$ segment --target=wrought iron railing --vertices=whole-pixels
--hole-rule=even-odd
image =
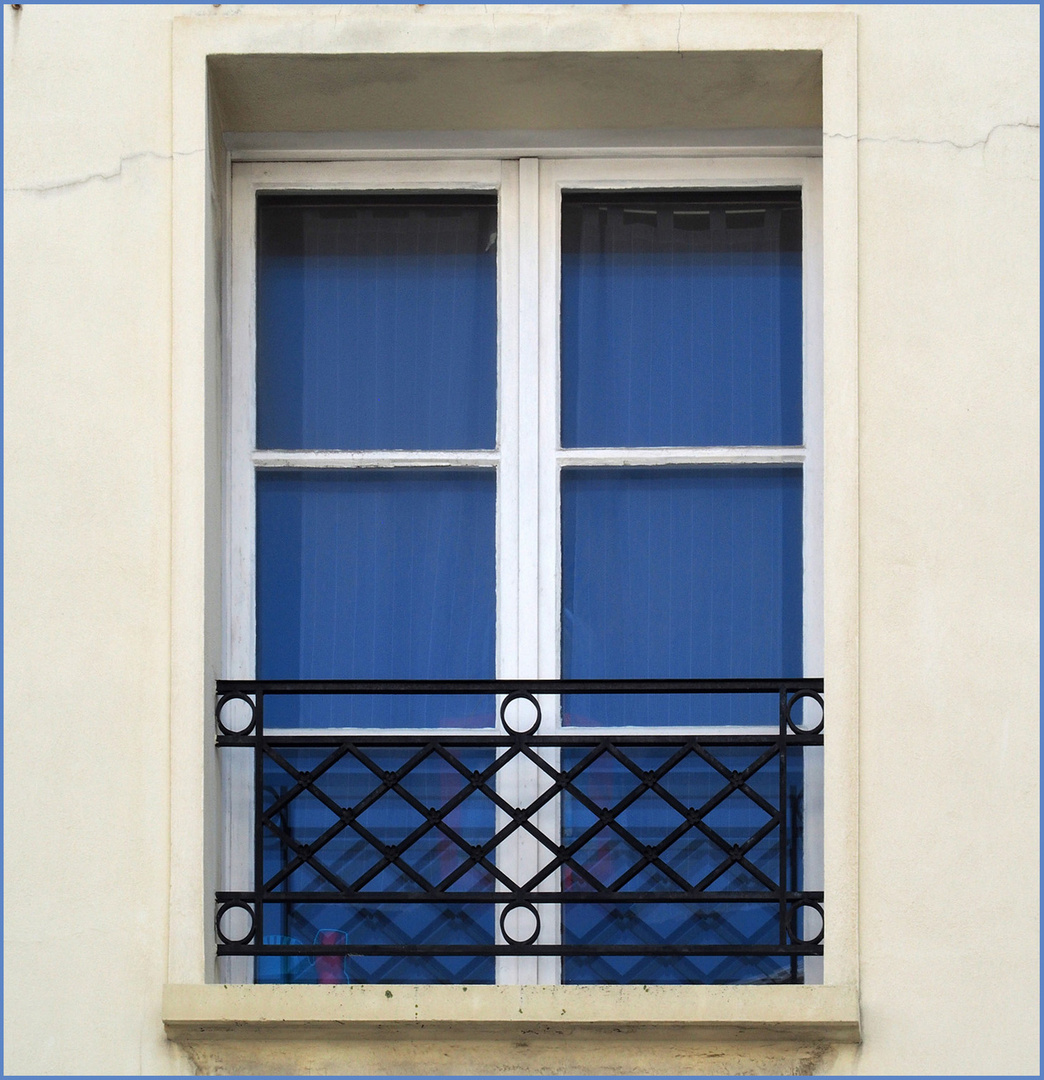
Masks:
[[[808,751],[823,745],[822,679],[730,680],[221,681],[217,682],[217,746],[251,760],[239,770],[252,807],[251,888],[216,893],[217,954],[252,957],[260,981],[491,982],[496,957],[560,956],[564,982],[801,982],[803,960],[823,953],[823,892],[805,888],[803,796]],[[601,702],[612,700],[616,724],[631,706],[655,732],[594,730]],[[541,734],[541,697],[571,720],[551,733]],[[401,729],[387,735],[371,731],[374,702],[385,726],[403,702]],[[409,711],[420,699],[445,705],[432,721]],[[512,730],[508,714],[521,705],[531,711],[525,730]],[[685,702],[691,726],[676,727],[678,713],[665,713],[667,703]],[[400,730],[421,723],[456,726],[452,732]],[[810,724],[799,717],[814,702],[817,716]]]

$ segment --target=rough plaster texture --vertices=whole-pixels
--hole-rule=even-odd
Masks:
[[[867,10],[860,18],[860,424],[861,602],[860,899],[864,1044],[851,1066],[871,1073],[1036,1071],[1038,904],[1036,893],[1038,571],[1034,541],[1038,510],[1038,118],[1035,104],[1037,12],[978,7],[937,13],[909,9]]]
[[[811,1075],[828,1070],[836,1058],[836,1049],[829,1044],[775,1045],[756,1042],[722,1043],[672,1039],[649,1041],[632,1029],[621,1028],[588,1036],[526,1030],[511,1038],[448,1033],[432,1038],[424,1031],[411,1033],[409,1040],[364,1035],[349,1042],[283,1039],[272,1042],[254,1039],[190,1045],[187,1051],[197,1072],[207,1075],[314,1074],[345,1075],[690,1075]]]
[[[167,970],[171,563],[171,34],[174,15],[236,19],[242,8],[29,6],[5,13],[5,969],[5,1070],[16,1073],[375,1072],[1038,1073],[1037,665],[1038,11],[1029,7],[855,7],[859,24],[860,888],[862,1045],[831,1048],[661,1041],[626,1032],[591,1042],[539,1034],[502,1040],[448,1034],[344,1043],[240,1040],[189,1054],[165,1040],[159,1009]],[[590,46],[640,51],[646,20],[678,20],[677,7],[577,10],[570,19],[590,22]],[[407,6],[376,11],[424,32],[438,18],[446,36],[497,46],[496,10]],[[343,8],[343,21],[374,19],[375,8]],[[546,11],[513,8],[551,28]]]

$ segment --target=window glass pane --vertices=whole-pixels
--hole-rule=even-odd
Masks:
[[[562,446],[606,446],[799,445],[802,441],[801,398],[802,309],[800,197],[798,193],[736,192],[728,193],[576,193],[562,197]]]
[[[710,468],[566,469],[562,476],[562,669],[564,678],[764,678],[800,676],[802,669],[802,480],[800,467],[714,467]],[[777,723],[777,705],[772,696],[569,696],[562,702],[566,724]]]
[[[446,449],[491,448],[495,445],[496,345],[496,196],[480,195],[262,196],[258,202],[257,347],[257,444],[259,448],[306,449]]]
[[[493,678],[495,669],[494,503],[496,478],[492,470],[395,470],[292,470],[258,473],[257,487],[257,677],[264,679],[407,679]],[[265,726],[356,725],[360,726],[475,725],[489,723],[494,714],[493,704],[473,697],[367,698],[269,698],[265,705]]]

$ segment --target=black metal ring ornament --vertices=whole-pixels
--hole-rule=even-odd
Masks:
[[[822,696],[817,692],[809,690],[801,690],[788,699],[785,708],[785,718],[787,725],[795,734],[804,735],[816,735],[823,731],[825,720],[825,709]],[[823,715],[815,728],[803,728],[795,724],[792,719],[792,708],[802,698],[810,698],[818,702]]]
[[[527,691],[517,690],[507,694],[500,708],[500,719],[505,731],[512,735],[521,736],[528,736],[534,734],[539,728],[542,717],[540,705],[534,696]],[[531,727],[520,731],[511,728],[506,719],[506,709],[509,704],[517,699],[525,699],[532,703],[536,711],[536,717]]]
[[[541,928],[540,914],[532,903],[521,901],[515,901],[506,905],[500,917],[500,928],[505,941],[512,945],[525,947],[534,943],[539,936]],[[525,909],[532,913],[535,921],[535,929],[525,940],[513,939],[506,930],[505,923],[508,914],[517,909]]]
[[[789,906],[786,915],[786,930],[791,942],[795,944],[806,945],[815,945],[823,942],[825,929],[825,919],[822,906],[817,902],[809,900],[801,900]],[[821,924],[818,934],[811,938],[806,939],[799,936],[796,929],[795,921],[797,913],[800,908],[810,908],[819,914]]]
[[[256,726],[256,704],[247,694],[237,692],[222,695],[216,704],[215,717],[220,733],[227,736],[245,736],[250,734]],[[250,721],[247,726],[239,730],[232,730],[225,726],[221,719],[221,714],[225,705],[234,700],[244,701],[250,709]]]
[[[255,914],[253,908],[247,903],[243,901],[230,901],[222,904],[215,915],[215,928],[217,935],[223,944],[235,946],[249,944],[255,933]],[[229,910],[239,909],[244,911],[250,916],[250,923],[248,931],[243,937],[236,939],[229,939],[221,929],[221,920]]]

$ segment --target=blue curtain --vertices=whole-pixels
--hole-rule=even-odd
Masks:
[[[492,678],[495,673],[495,478],[492,470],[386,469],[378,470],[282,470],[258,473],[257,483],[257,677],[279,679],[308,678]],[[480,726],[492,723],[493,699],[448,697],[267,698],[265,723],[296,726],[348,724],[360,726]]]
[[[796,192],[580,193],[563,197],[561,343],[562,445],[568,447],[800,445],[802,441],[801,209]],[[799,676],[803,649],[802,470],[798,467],[567,468],[562,474],[562,672],[566,678],[747,678]],[[715,806],[700,822],[712,835],[690,827],[666,802],[648,791],[621,812],[617,822],[632,838],[599,826],[588,809],[574,797],[562,798],[562,839],[568,844],[592,832],[579,857],[604,885],[628,891],[675,891],[680,880],[713,892],[763,890],[766,884],[728,855],[735,849],[769,882],[781,878],[779,835],[764,807],[737,790],[715,805],[723,773],[702,758],[689,754],[659,782],[685,807]],[[564,943],[653,946],[689,941],[715,945],[772,945],[780,940],[778,903],[566,903],[561,911]],[[774,725],[779,721],[775,695],[566,695],[562,722],[571,726]],[[747,983],[788,981],[796,977],[789,961],[768,957],[594,957],[564,958],[564,983]],[[585,794],[599,807],[625,802],[638,782],[633,770],[608,754],[584,774]],[[793,888],[800,879],[801,760],[795,753],[787,764],[792,860],[783,873]],[[778,762],[771,760],[746,785],[772,807],[780,802]],[[724,773],[751,767],[759,751],[720,747],[717,760]],[[659,857],[660,866],[642,864],[643,852],[677,831],[680,837]],[[665,752],[645,749],[632,764],[643,772],[663,764]],[[566,866],[562,885],[573,892],[592,887]]]
[[[801,444],[801,365],[802,333],[800,201],[796,193],[740,192],[729,194],[626,195],[609,193],[565,195],[563,204],[561,333],[562,440],[565,447],[749,445]]]
[[[660,467],[627,469],[568,469],[562,475],[562,671],[566,678],[744,678],[800,676],[802,669],[802,477],[800,467]],[[617,696],[571,695],[563,703],[566,724],[776,723],[776,700],[763,696]]]
[[[492,448],[496,437],[496,197],[492,195],[346,195],[262,196],[258,202],[257,349],[257,446],[262,449],[435,450]],[[257,677],[264,679],[492,678],[495,673],[495,474],[492,469],[260,470],[256,480]],[[263,937],[269,944],[491,944],[493,905],[324,904],[321,897],[339,882],[373,892],[417,888],[417,882],[394,864],[374,873],[383,856],[371,842],[401,844],[424,823],[402,795],[386,790],[349,828],[308,790],[298,790],[293,770],[318,769],[326,750],[270,748],[264,759],[263,801],[270,810],[264,837],[264,876],[272,889],[317,893],[316,902],[266,905],[260,916]],[[265,701],[266,728],[491,726],[496,715],[492,696],[270,696]],[[254,973],[258,982],[492,982],[495,961],[478,957],[340,957],[259,957]],[[378,771],[400,768],[413,751],[373,750],[367,761],[345,756],[316,781],[332,800],[354,806],[379,788]],[[439,830],[427,830],[400,857],[435,887],[467,857],[459,844]],[[426,806],[446,803],[463,783],[460,771],[433,757],[402,782]],[[494,831],[494,809],[488,800],[470,798],[445,822],[468,844],[480,842]],[[461,765],[469,770],[486,767],[492,754],[464,750]],[[484,870],[471,870],[456,888],[490,888]],[[280,880],[302,845],[318,845],[307,862]]]
[[[496,196],[269,196],[258,199],[257,360],[257,446],[263,449],[457,449],[494,447],[496,427]]]

